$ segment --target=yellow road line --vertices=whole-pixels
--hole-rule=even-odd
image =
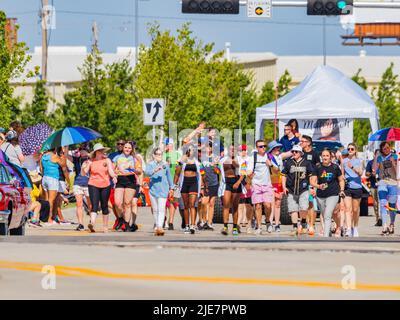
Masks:
[[[56,275],[74,277],[94,277],[112,279],[123,279],[149,281],[167,281],[186,282],[209,283],[218,284],[218,283],[246,285],[286,286],[316,288],[343,289],[340,283],[310,281],[285,280],[275,279],[240,278],[226,277],[210,277],[190,276],[168,275],[146,274],[130,274],[116,273],[92,269],[66,266],[55,266]],[[20,262],[6,261],[0,260],[0,269],[10,269],[23,271],[42,272],[43,264],[37,264]],[[400,285],[370,284],[357,283],[356,287],[358,291],[387,291],[400,292]]]

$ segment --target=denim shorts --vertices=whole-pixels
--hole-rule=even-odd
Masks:
[[[46,176],[44,176],[42,180],[42,185],[44,190],[47,191],[56,191],[58,192],[60,188],[60,181],[57,179],[52,177]]]

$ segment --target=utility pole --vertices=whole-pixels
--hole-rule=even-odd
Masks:
[[[97,50],[98,48],[98,29],[97,22],[95,21],[93,21],[92,26],[92,54],[96,48]]]
[[[138,53],[139,47],[138,49],[139,37],[139,0],[135,0],[135,66],[137,65],[138,61],[139,54]]]
[[[42,76],[42,80],[47,81],[47,70],[48,50],[48,37],[47,33],[48,25],[48,17],[49,13],[48,6],[48,0],[42,0],[41,20],[42,32],[42,70],[41,74]]]

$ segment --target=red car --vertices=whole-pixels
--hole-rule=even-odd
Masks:
[[[2,152],[0,152],[0,236],[13,235],[25,235],[25,224],[27,220],[29,209],[31,203],[30,192],[31,191],[29,182],[23,176],[22,169],[16,169],[15,167],[4,161]]]

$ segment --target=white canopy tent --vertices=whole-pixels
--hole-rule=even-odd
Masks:
[[[360,119],[370,119],[372,133],[379,129],[379,116],[378,111],[374,103],[367,93],[363,89],[337,69],[327,66],[319,66],[296,87],[286,95],[278,99],[277,115],[277,119],[287,119],[307,120],[337,118]],[[263,138],[264,126],[265,120],[271,120],[275,119],[275,101],[256,109],[256,138]]]

